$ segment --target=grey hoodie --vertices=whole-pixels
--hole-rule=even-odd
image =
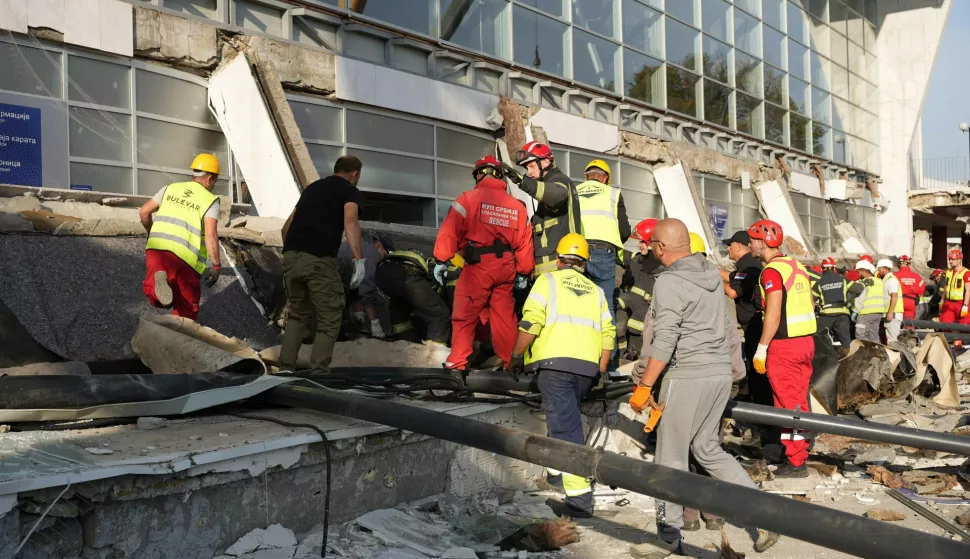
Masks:
[[[732,372],[732,358],[729,335],[732,325],[726,306],[720,273],[702,254],[695,254],[678,260],[657,278],[650,310],[653,326],[650,357],[669,363],[666,378],[696,378],[720,376],[730,377]]]

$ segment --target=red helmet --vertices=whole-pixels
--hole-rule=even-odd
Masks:
[[[870,263],[874,264],[874,261],[872,256],[868,254],[863,254],[860,258],[861,261],[866,261]]]
[[[948,254],[948,259],[961,259],[963,258],[963,254],[961,250],[959,249],[952,249]]]
[[[759,220],[749,228],[748,233],[750,238],[764,241],[767,246],[771,248],[776,248],[781,246],[784,236],[782,228],[778,223],[770,220]]]
[[[520,166],[524,166],[530,162],[545,159],[553,159],[553,154],[551,149],[548,145],[533,141],[525,144],[516,154],[516,163]]]
[[[836,263],[833,257],[826,257],[821,263],[822,268],[829,267],[836,267]]]
[[[477,161],[473,170],[473,177],[475,177],[476,181],[480,180],[480,173],[484,172],[485,175],[490,175],[500,179],[504,178],[504,172],[501,164],[494,156],[488,155]]]
[[[944,275],[945,274],[944,270],[940,269],[936,269],[930,274],[930,278],[933,279],[938,278]]]
[[[653,218],[649,218],[641,221],[637,224],[631,237],[649,244],[655,227],[659,222],[659,220]]]
[[[903,255],[899,257],[899,261],[900,263],[905,262],[911,262],[911,257],[907,255]]]

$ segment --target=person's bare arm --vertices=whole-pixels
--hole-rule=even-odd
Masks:
[[[141,223],[146,231],[146,232],[150,233],[153,221],[152,220],[152,214],[159,210],[160,204],[153,199],[149,199],[145,204],[143,204],[139,210],[139,215]]]
[[[767,346],[771,342],[778,330],[780,325],[782,298],[782,291],[774,291],[766,294],[765,307],[766,311],[764,316],[763,331],[760,340],[760,344]]]
[[[965,289],[964,292],[964,299],[963,306],[970,306],[970,289]],[[964,277],[966,284],[966,274]]]
[[[218,221],[214,218],[204,218],[204,229],[206,249],[210,261],[214,267],[221,267],[221,263],[220,248],[218,234]]]
[[[667,365],[666,362],[650,357],[648,360],[639,384],[642,386],[646,386],[653,387],[662,372]]]
[[[599,366],[599,371],[604,374],[609,368],[612,358],[612,349],[604,349],[602,352],[601,358]]]
[[[530,346],[535,339],[536,335],[520,330],[518,333],[517,339],[512,351],[512,355],[524,355],[525,352]]]
[[[891,293],[890,297],[888,309],[886,313],[885,319],[888,321],[892,321],[894,318],[894,310],[896,307],[896,302],[898,297],[898,293]]]
[[[363,259],[361,233],[358,217],[359,208],[355,202],[349,202],[344,205],[344,228],[349,246],[354,259],[359,260]]]
[[[281,230],[281,236],[283,241],[285,242],[287,235],[292,223],[296,211],[295,207],[285,222]]]

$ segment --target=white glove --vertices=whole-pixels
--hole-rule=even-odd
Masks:
[[[357,322],[362,324],[365,323],[365,313],[362,311],[355,311],[354,315]]]
[[[365,267],[366,257],[358,260],[353,260],[353,270],[349,285],[350,289],[357,289],[363,280],[365,275]]]
[[[374,319],[370,321],[371,335],[377,338],[384,338],[385,336],[379,319]]]
[[[446,282],[445,278],[445,274],[447,271],[448,265],[441,263],[434,266],[433,275],[435,279],[440,285],[444,286]]]
[[[766,360],[768,348],[768,345],[762,344],[759,343],[757,350],[753,358],[753,368],[760,374],[766,374]]]

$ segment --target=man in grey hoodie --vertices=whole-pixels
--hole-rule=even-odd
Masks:
[[[667,270],[657,278],[650,313],[653,323],[652,341],[649,354],[642,357],[646,362],[640,382],[630,401],[631,407],[638,412],[659,407],[657,401],[662,402],[664,414],[657,429],[656,464],[687,471],[689,454],[714,478],[753,488],[757,487],[739,463],[720,446],[718,434],[724,409],[731,392],[732,378],[732,359],[728,333],[733,326],[726,310],[721,278],[717,268],[700,254],[691,254],[688,230],[679,219],[668,219],[658,223],[651,241],[652,248]],[[657,501],[658,541],[632,547],[630,553],[634,558],[662,557],[664,553],[680,553],[683,507],[675,503]],[[759,538],[754,550],[761,552],[776,544],[780,535],[759,529]],[[664,376],[658,399],[652,396],[653,386],[663,372]]]

